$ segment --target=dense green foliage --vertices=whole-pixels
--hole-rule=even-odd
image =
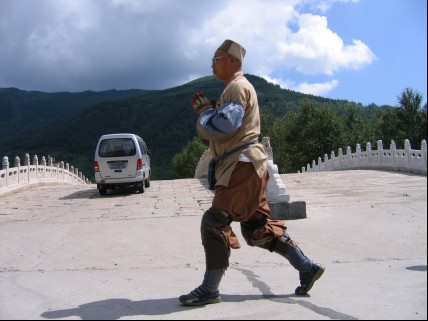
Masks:
[[[303,166],[322,155],[346,143],[345,131],[343,122],[334,110],[329,106],[325,106],[317,107],[315,103],[311,100],[301,101],[298,111],[288,114],[281,119],[275,122],[269,134],[274,154],[274,160],[281,172],[296,172]]]
[[[208,147],[202,143],[199,139],[195,137],[180,153],[176,154],[173,158],[173,178],[190,178],[194,177],[196,167],[201,157],[204,152]]]
[[[0,125],[1,131],[0,154],[8,156],[11,160],[18,154],[22,159],[25,153],[41,156],[49,155],[75,166],[89,179],[93,179],[92,161],[96,142],[101,135],[109,133],[128,132],[137,134],[143,138],[151,151],[152,179],[163,179],[193,177],[197,161],[202,153],[204,146],[197,142],[195,126],[196,116],[189,104],[189,99],[195,92],[204,91],[210,99],[217,98],[223,89],[222,83],[211,76],[195,80],[184,85],[161,91],[112,91],[96,93],[86,92],[80,94],[27,92],[14,89],[0,89]],[[369,141],[373,144],[378,138],[388,143],[392,138],[399,144],[409,137],[413,146],[419,147],[421,139],[426,138],[426,106],[420,109],[421,95],[408,88],[399,98],[399,107],[370,105],[366,106],[344,100],[333,100],[299,93],[281,88],[253,75],[246,75],[257,91],[261,113],[262,136],[270,136],[275,160],[282,172],[295,172],[312,160],[341,147],[352,146]],[[119,99],[122,95],[127,98]]]

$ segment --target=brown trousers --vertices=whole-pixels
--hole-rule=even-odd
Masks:
[[[215,194],[211,208],[204,214],[201,224],[201,237],[205,252],[207,269],[214,269],[227,268],[229,264],[230,248],[239,248],[240,244],[230,225],[232,221],[240,222],[244,237],[249,245],[263,247],[263,244],[270,241],[274,238],[281,237],[285,232],[286,228],[283,221],[277,220],[270,220],[270,210],[266,196],[266,188],[269,176],[267,170],[264,176],[260,179],[251,163],[239,162],[236,167],[231,177],[228,187],[220,186],[216,187]],[[249,222],[255,224],[245,224]]]

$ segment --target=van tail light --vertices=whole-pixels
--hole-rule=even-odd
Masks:
[[[137,170],[141,170],[143,165],[142,159],[138,159],[137,164]]]
[[[94,170],[95,172],[99,172],[100,171],[98,162],[96,161],[95,160],[93,164]]]

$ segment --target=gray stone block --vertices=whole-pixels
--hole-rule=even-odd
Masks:
[[[269,206],[271,210],[271,219],[285,220],[302,219],[307,217],[306,212],[306,202],[302,201],[297,201],[295,202],[268,202]]]

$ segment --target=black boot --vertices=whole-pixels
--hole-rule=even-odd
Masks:
[[[295,290],[295,294],[299,295],[303,295],[307,294],[312,287],[316,280],[318,280],[324,272],[325,267],[317,263],[313,263],[309,258],[305,256],[303,252],[297,245],[286,233],[285,235],[279,238],[273,240],[271,246],[270,250],[275,252],[285,257],[295,269],[299,271],[300,281],[300,285]]]
[[[307,294],[312,287],[316,280],[317,280],[321,277],[325,270],[325,267],[317,263],[314,263],[310,271],[305,273],[300,273],[300,284],[302,284],[295,289],[295,294],[299,295],[303,295]]]
[[[206,270],[203,283],[198,287],[186,295],[179,296],[179,301],[185,305],[192,306],[197,306],[215,303],[221,303],[221,298],[218,289],[219,285],[224,274],[225,269],[217,269],[213,270]]]

